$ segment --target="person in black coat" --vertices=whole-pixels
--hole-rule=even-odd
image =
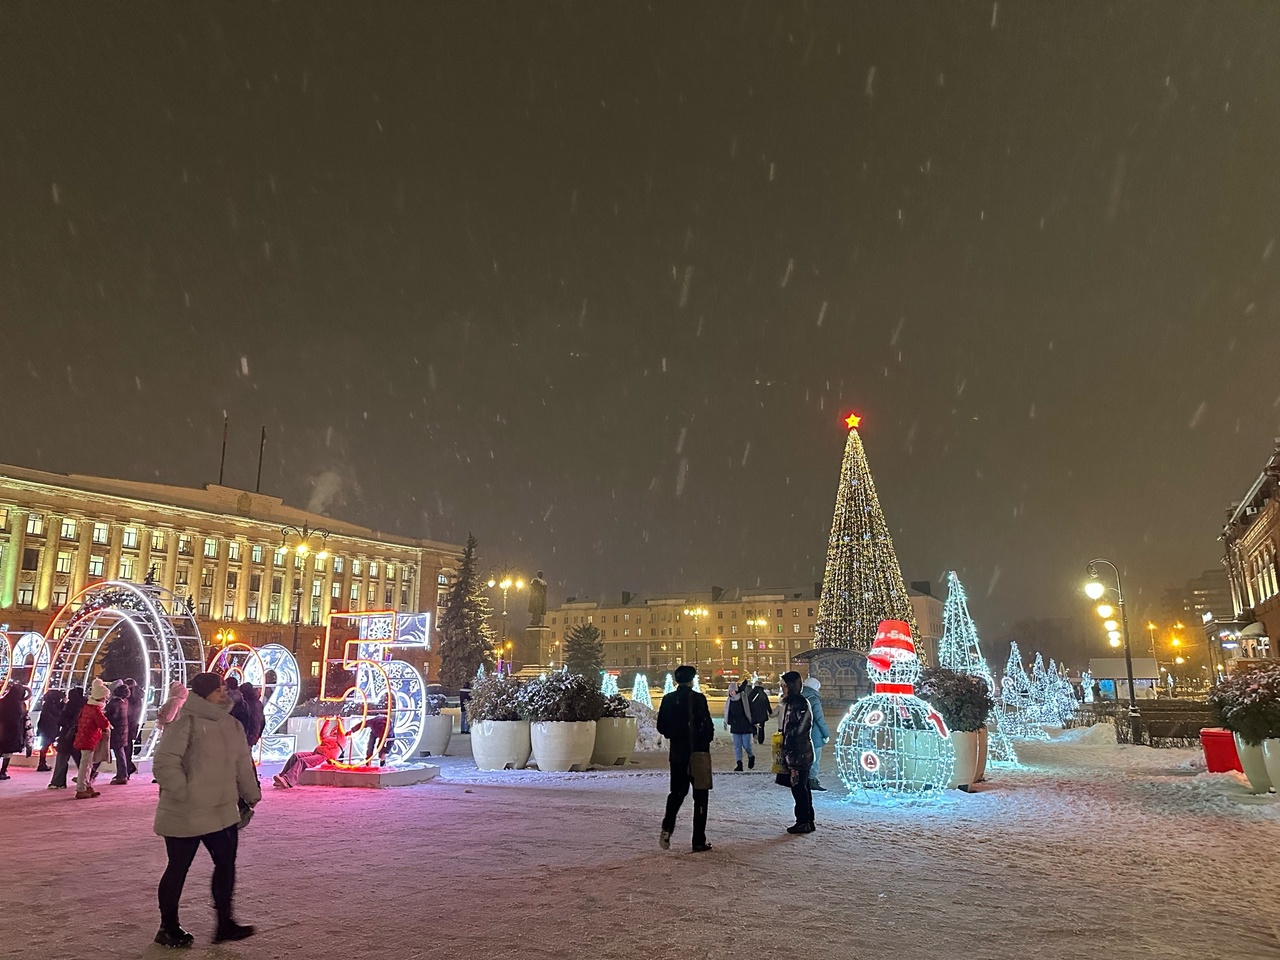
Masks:
[[[12,754],[24,752],[27,748],[29,724],[28,707],[30,691],[23,683],[15,680],[10,685],[8,690],[0,700],[0,772],[0,780],[11,779],[7,772]]]
[[[78,729],[80,713],[86,702],[86,698],[81,688],[72,688],[61,711],[56,738],[56,754],[52,777],[47,789],[66,789],[66,782],[70,761],[74,759],[79,769],[81,754],[79,750],[74,749],[74,742]]]
[[[784,694],[781,706],[782,760],[785,771],[777,775],[777,783],[791,786],[796,823],[787,829],[788,834],[805,834],[815,832],[815,821],[810,774],[814,756],[814,750],[811,735],[813,715],[810,702],[802,693],[802,679],[797,671],[783,673]]]
[[[659,843],[661,848],[668,849],[680,806],[692,786],[694,805],[692,847],[694,853],[712,849],[706,838],[710,784],[710,745],[714,737],[714,726],[705,696],[691,688],[697,672],[693,665],[679,666],[673,675],[678,687],[663,697],[657,716],[657,731],[669,741],[671,786],[661,827]],[[706,758],[695,758],[693,754],[705,754]]]
[[[112,694],[104,710],[106,718],[111,725],[109,745],[114,758],[116,772],[111,784],[127,784],[131,774],[129,752],[131,747],[129,720],[129,687],[121,682],[113,689]]]
[[[765,724],[772,715],[772,705],[762,680],[757,680],[751,692],[750,699],[750,706],[752,717],[755,722],[755,732],[757,743],[765,744]]]
[[[60,721],[64,705],[65,695],[62,690],[49,690],[42,699],[37,729],[41,743],[37,768],[37,772],[50,772],[51,768],[47,765],[47,757],[57,738]]]
[[[132,759],[134,746],[141,741],[143,723],[145,718],[146,694],[144,687],[131,678],[125,680],[125,684],[129,687],[128,708],[129,731],[126,751],[130,775],[137,773],[137,768]]]
[[[246,682],[241,684],[239,688],[242,698],[238,714],[233,709],[233,716],[240,720],[245,731],[246,740],[251,749],[256,746],[262,737],[265,725],[264,705],[257,689],[252,683]]]

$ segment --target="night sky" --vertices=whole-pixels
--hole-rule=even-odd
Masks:
[[[680,3],[8,4],[0,16],[0,310],[5,385],[0,460],[54,470],[196,485],[216,480],[224,410],[232,420],[226,482],[252,489],[260,426],[269,429],[263,491],[386,531],[458,541],[474,530],[485,561],[548,571],[553,604],[568,595],[807,583],[820,580],[849,408],[855,409],[907,580],[961,571],[982,631],[996,633],[1021,617],[1080,613],[1084,562],[1106,554],[1126,568],[1137,606],[1218,562],[1223,511],[1257,477],[1280,426],[1280,6],[1258,3]]]

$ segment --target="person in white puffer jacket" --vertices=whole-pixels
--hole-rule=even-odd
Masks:
[[[261,800],[261,792],[242,725],[230,715],[230,701],[221,676],[204,672],[192,678],[190,695],[173,721],[167,724],[155,752],[152,769],[161,789],[154,822],[154,833],[164,838],[169,862],[157,889],[162,923],[154,941],[167,947],[189,947],[194,939],[178,922],[179,903],[188,870],[199,847],[203,844],[214,862],[212,889],[217,922],[214,943],[251,937],[254,927],[236,923],[232,916],[236,860],[242,803],[250,809]]]

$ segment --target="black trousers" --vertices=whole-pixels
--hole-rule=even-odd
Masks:
[[[812,790],[810,786],[809,767],[797,772],[800,776],[793,776],[791,789],[793,797],[796,823],[814,823],[815,816],[812,799]]]
[[[661,828],[669,833],[674,831],[677,814],[692,785],[689,769],[688,756],[678,758],[673,757],[670,764],[671,778],[670,791],[666,804],[666,809]],[[696,847],[706,844],[706,827],[708,814],[709,790],[693,789],[693,826],[692,845]]]
[[[235,866],[238,844],[238,827],[233,825],[220,831],[200,836],[186,837],[165,837],[168,865],[159,883],[158,896],[162,927],[178,927],[179,904],[188,871],[201,844],[208,850],[214,865],[211,888],[216,914],[219,924],[232,920],[232,904],[235,880]]]

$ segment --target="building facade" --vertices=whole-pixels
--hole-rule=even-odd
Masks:
[[[619,597],[600,600],[570,598],[547,614],[546,648],[538,653],[539,663],[553,668],[562,665],[565,637],[576,625],[593,624],[601,631],[605,669],[625,675],[645,672],[653,683],[682,663],[697,663],[702,676],[728,678],[756,674],[771,680],[790,669],[793,657],[813,648],[818,596],[818,586],[807,588],[722,590],[641,596],[623,592]],[[942,602],[914,589],[909,592],[921,633],[917,643],[922,652],[936,647],[941,630]]]
[[[288,506],[280,498],[214,485],[198,489],[106,478],[57,474],[0,464],[0,618],[8,623],[10,632],[43,631],[59,609],[88,585],[103,580],[153,581],[180,597],[189,597],[206,644],[244,642],[257,647],[274,641],[295,650],[304,677],[318,677],[322,635],[330,612],[396,609],[437,613],[462,553],[457,545],[388,535]],[[285,529],[320,531],[300,547],[300,536]]]
[[[1220,538],[1225,546],[1224,562],[1230,585],[1230,596],[1235,620],[1247,627],[1240,631],[1243,645],[1228,649],[1228,656],[1234,651],[1237,655],[1252,658],[1275,657],[1274,640],[1280,636],[1280,437],[1272,455],[1241,501],[1231,506]],[[1216,619],[1223,616],[1218,610],[1210,610]],[[1247,625],[1259,624],[1250,631]]]

